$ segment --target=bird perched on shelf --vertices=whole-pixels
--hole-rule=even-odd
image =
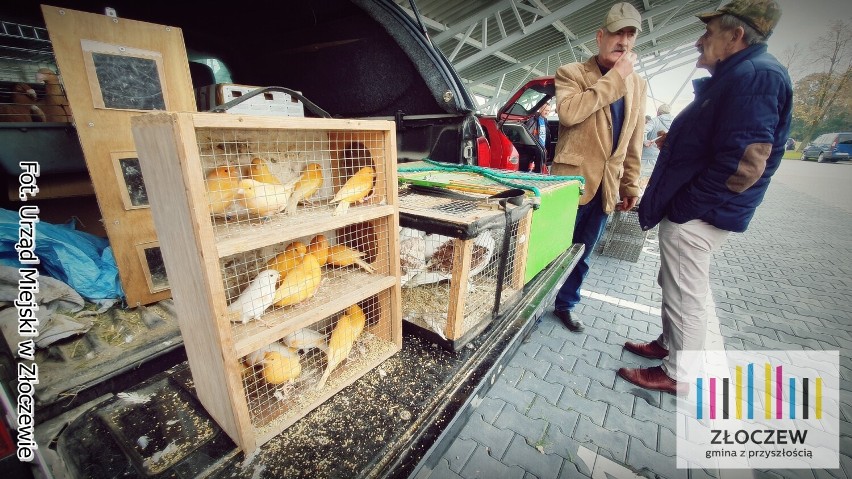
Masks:
[[[40,108],[44,112],[47,122],[72,122],[73,118],[70,104],[57,74],[48,68],[40,68],[36,75],[36,81],[45,83],[45,96],[39,103]]]
[[[294,380],[301,374],[302,370],[299,354],[295,349],[288,347],[276,342],[268,345],[250,354],[246,358],[246,363],[250,366],[262,366],[262,377],[269,383],[275,385]]]
[[[326,336],[312,329],[307,328],[303,328],[289,334],[282,339],[283,343],[289,347],[298,350],[306,350],[316,348],[327,352]]]
[[[45,116],[42,110],[36,105],[37,95],[34,89],[23,83],[15,84],[9,96],[10,102],[5,104],[0,104],[0,121],[7,122],[22,122],[45,121]]]
[[[295,212],[298,204],[302,200],[307,199],[318,191],[323,182],[322,166],[318,163],[311,163],[306,165],[298,180],[295,185],[294,190],[285,209],[285,213],[290,214]]]
[[[231,218],[245,211],[242,200],[243,191],[238,184],[240,180],[238,171],[235,167],[227,166],[219,166],[210,171],[206,176],[205,184],[207,191],[207,198],[209,207],[212,215],[219,217]]]
[[[321,266],[325,265],[327,263],[329,246],[328,241],[325,235],[320,234],[313,237],[307,248],[306,252],[314,255]]]
[[[228,306],[228,311],[237,317],[231,321],[244,323],[245,324],[251,320],[260,318],[265,310],[273,304],[279,273],[274,270],[268,269],[261,272],[252,280],[247,288],[241,293],[239,297]]]
[[[340,215],[345,214],[351,203],[362,201],[369,194],[372,189],[375,178],[375,170],[370,165],[362,168],[351,177],[344,184],[329,203],[331,204],[338,203],[333,215]]]
[[[340,244],[328,247],[328,252],[327,263],[338,266],[344,266],[357,265],[369,273],[375,273],[376,271],[373,266],[362,259],[366,254],[342,244]]]
[[[317,384],[317,389],[321,389],[327,381],[331,372],[347,358],[355,342],[362,333],[366,323],[366,317],[361,308],[356,304],[349,307],[338,320],[329,340],[327,354],[327,365],[322,377]]]
[[[253,158],[250,165],[247,169],[245,176],[250,179],[261,182],[280,185],[281,183],[280,179],[271,172],[267,163],[262,158]]]
[[[268,217],[283,210],[286,206],[289,198],[293,191],[296,179],[284,184],[276,184],[266,183],[250,179],[241,179],[238,186],[242,189],[242,200],[245,207],[250,214],[263,218]]]
[[[288,273],[275,291],[274,296],[274,304],[281,307],[296,304],[305,300],[313,296],[319,288],[321,281],[321,268],[315,256],[307,252],[303,257],[301,263]]]

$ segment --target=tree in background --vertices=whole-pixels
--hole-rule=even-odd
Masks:
[[[852,119],[850,113],[852,86],[852,27],[847,23],[837,20],[824,35],[815,40],[810,49],[813,55],[812,63],[819,71],[806,76],[796,82],[794,90],[794,102],[793,123],[791,127],[791,137],[800,138],[799,150],[819,134],[826,132],[852,130]]]

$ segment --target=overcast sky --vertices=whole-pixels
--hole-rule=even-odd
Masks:
[[[768,43],[770,53],[780,58],[786,48],[799,43],[805,52],[809,50],[810,44],[825,32],[826,28],[838,19],[852,23],[852,3],[848,0],[777,0],[782,8],[782,17]],[[690,77],[694,67],[693,63],[653,77],[649,82],[657,101],[656,106],[661,102],[670,103],[687,78],[696,78],[709,75],[705,70],[699,69]],[[693,96],[691,84],[687,84],[673,104],[673,113],[679,112],[692,100]],[[657,109],[650,98],[647,105],[649,115]]]

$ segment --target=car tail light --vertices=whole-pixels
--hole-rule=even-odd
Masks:
[[[838,144],[838,138],[835,138],[831,145],[831,149],[832,151],[836,149]]]
[[[483,136],[479,136],[476,141],[478,162],[479,165],[491,165],[491,149],[487,139]]]

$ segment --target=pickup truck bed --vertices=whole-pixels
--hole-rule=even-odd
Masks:
[[[218,477],[407,477],[432,468],[474,409],[475,399],[484,395],[546,308],[583,251],[581,245],[574,245],[525,286],[523,298],[510,310],[497,318],[483,333],[458,352],[449,352],[418,335],[405,334],[402,350],[261,447],[252,457],[245,458],[197,402],[187,362],[182,362],[119,394],[108,394],[39,426],[42,444],[50,444],[47,458],[65,466],[72,477]]]

